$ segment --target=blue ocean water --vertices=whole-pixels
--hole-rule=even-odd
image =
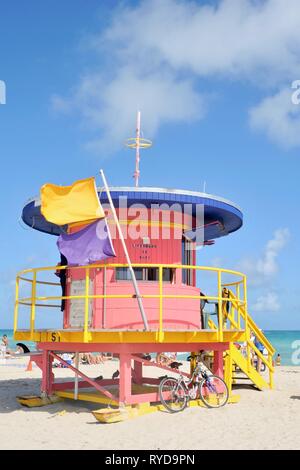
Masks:
[[[286,331],[288,330],[264,330],[263,332],[276,351],[275,350],[274,360],[279,353],[281,357],[281,365],[290,366],[300,366],[300,331],[298,330]],[[178,358],[185,359],[187,355],[178,355]]]
[[[264,333],[270,342],[276,350],[275,356],[280,353],[281,357],[281,365],[287,365],[300,366],[300,331],[298,330],[286,331],[288,330],[264,330]]]
[[[267,337],[276,350],[275,356],[280,353],[281,359],[281,365],[287,365],[300,366],[300,331],[298,330],[289,331],[283,330],[265,330],[264,333]],[[0,330],[0,340],[3,334],[7,334],[9,341],[9,348],[14,349],[16,345],[16,341],[13,340],[13,330]],[[35,350],[35,343],[29,342],[23,342],[28,346],[30,350]],[[181,359],[186,359],[187,355],[185,354],[181,354],[177,357]]]

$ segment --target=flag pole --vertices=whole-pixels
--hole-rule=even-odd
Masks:
[[[127,249],[122,231],[116,212],[111,196],[103,170],[101,168],[100,172],[107,195],[110,206],[114,220],[116,224],[121,242],[123,247],[126,259],[129,269],[131,275],[132,281],[135,291],[136,296],[140,311],[143,321],[145,330],[148,331],[149,329],[147,318],[144,309],[139,289],[136,278]]]

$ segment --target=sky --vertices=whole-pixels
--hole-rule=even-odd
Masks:
[[[56,265],[58,254],[54,238],[24,227],[20,221],[22,208],[27,199],[38,194],[41,185],[47,182],[66,185],[80,178],[96,175],[103,167],[110,185],[133,185],[134,154],[123,146],[124,139],[134,135],[136,110],[141,109],[143,136],[153,140],[154,146],[142,154],[140,185],[145,186],[167,187],[202,191],[205,185],[207,192],[232,200],[243,209],[244,224],[241,230],[198,252],[198,263],[204,265],[216,265],[231,269],[240,269],[248,275],[249,311],[263,329],[300,329],[298,288],[300,258],[298,244],[299,229],[300,107],[300,33],[299,25],[300,4],[298,0],[223,0],[216,1],[144,0],[137,1],[95,0],[45,0],[9,1],[0,0],[0,103],[4,103],[1,82],[6,84],[6,104],[0,104],[0,152],[2,172],[0,209],[2,214],[1,235],[2,252],[0,274],[0,328],[12,327],[15,274],[18,270],[35,266]]]

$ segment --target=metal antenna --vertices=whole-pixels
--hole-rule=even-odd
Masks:
[[[136,137],[127,139],[125,143],[126,146],[133,149],[137,149],[136,150],[135,171],[133,176],[135,180],[135,187],[139,187],[140,168],[139,170],[140,158],[140,149],[144,149],[148,148],[152,146],[152,142],[150,140],[140,137],[141,133],[141,112],[139,111],[137,112],[136,133]]]

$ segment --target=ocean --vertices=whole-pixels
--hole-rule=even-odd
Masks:
[[[264,330],[264,333],[273,346],[275,347],[276,351],[275,356],[280,353],[281,359],[281,365],[292,366],[300,366],[300,331],[295,330],[291,331],[281,330]],[[14,349],[16,345],[16,341],[13,340],[13,330],[0,330],[0,337],[1,339],[3,334],[7,334],[9,341],[9,348]],[[35,343],[25,342],[25,343],[29,348],[31,350],[35,350]],[[177,357],[182,360],[187,358],[187,354],[181,354]]]

